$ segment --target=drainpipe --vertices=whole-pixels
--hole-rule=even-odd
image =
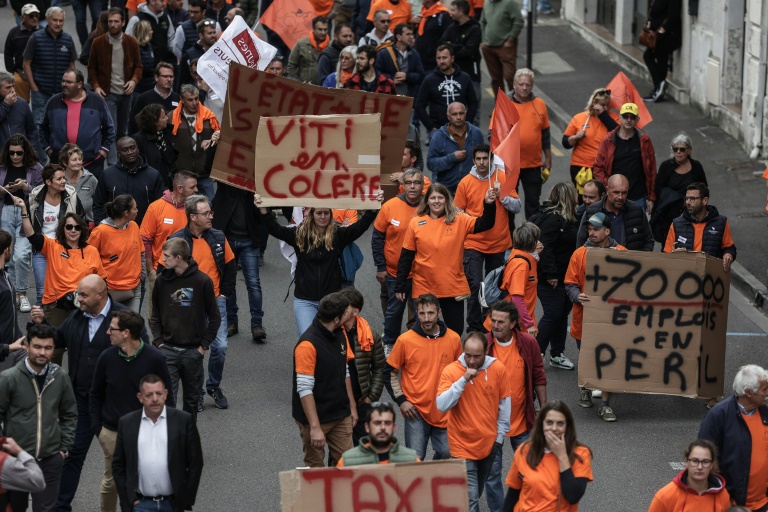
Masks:
[[[762,5],[762,11],[760,61],[759,60],[758,75],[757,104],[755,120],[754,147],[750,154],[751,159],[757,159],[761,154],[763,147],[763,124],[765,119],[764,114],[766,90],[766,82],[768,78],[768,6]]]

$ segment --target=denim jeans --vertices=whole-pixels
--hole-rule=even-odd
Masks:
[[[227,333],[227,299],[222,296],[218,296],[217,302],[221,318],[221,323],[214,341],[210,346],[210,352],[208,364],[208,378],[204,389],[211,390],[219,387],[223,376],[223,372],[228,344]]]
[[[406,296],[406,301],[399,301],[395,295],[395,287],[396,279],[388,274],[385,276],[385,283],[387,291],[387,307],[384,322],[383,344],[392,346],[402,332],[402,321],[404,312],[411,295],[412,284],[412,280],[407,280],[404,292]]]
[[[204,178],[198,178],[197,185],[198,193],[203,195],[207,197],[211,203],[215,194],[214,185],[213,181],[209,176]]]
[[[418,456],[421,460],[425,460],[427,449],[427,445],[431,438],[434,455],[433,460],[446,459],[450,458],[450,454],[447,436],[447,429],[443,428],[435,427],[426,422],[417,411],[418,416],[417,420],[405,419],[404,424],[405,443],[407,447],[416,451]]]
[[[72,7],[74,11],[76,28],[81,47],[85,44],[89,33],[95,27],[101,11],[101,0],[72,0]],[[87,23],[87,12],[89,9],[92,21],[90,28]]]
[[[503,509],[504,497],[504,489],[502,469],[503,459],[503,451],[500,447],[493,462],[492,466],[485,483],[486,493],[486,498],[489,510],[494,511]],[[530,437],[530,432],[528,431],[510,438],[510,443],[514,452],[525,441]]]
[[[12,260],[8,266],[8,276],[10,281],[14,286],[17,293],[26,293],[29,285],[29,276],[31,249],[31,245],[28,239],[24,236],[20,235],[21,223],[21,209],[13,205],[5,205],[2,210],[2,214],[0,218],[0,229],[7,231],[13,236],[13,251]]]
[[[35,280],[36,290],[36,298],[35,305],[42,305],[42,299],[44,291],[44,284],[47,265],[47,261],[45,257],[42,253],[34,253],[32,256],[32,266]]]
[[[133,512],[173,512],[173,507],[170,500],[157,501],[143,497],[137,504],[133,505]]]
[[[475,250],[465,249],[463,260],[464,270],[470,290],[470,296],[467,300],[467,332],[474,331],[485,332],[483,325],[484,320],[482,307],[479,301],[479,290],[485,276],[493,270],[503,265],[505,261],[503,252],[499,253],[486,254]]]
[[[47,94],[39,91],[31,91],[31,107],[34,120],[38,128],[42,120],[43,112],[47,102],[52,95]]]
[[[114,124],[115,130],[115,140],[110,147],[107,157],[107,162],[109,166],[115,165],[117,161],[117,156],[116,143],[119,139],[127,134],[127,130],[130,113],[131,100],[131,96],[120,94],[108,93],[105,100]]]
[[[478,460],[466,460],[468,493],[469,497],[469,512],[480,512],[480,500],[488,478],[490,474],[495,468],[495,462],[502,452],[503,444],[494,442],[491,452],[485,458]],[[502,510],[500,508],[491,508],[489,505],[490,510],[494,512]],[[500,479],[501,469],[499,466],[498,471]]]
[[[89,404],[89,395],[80,395],[77,391],[75,395],[78,414],[74,442],[63,465],[58,500],[56,507],[56,512],[72,512],[71,503],[76,493],[79,483],[83,466],[94,436],[90,425]]]
[[[259,265],[260,261],[260,249],[253,246],[252,241],[242,241],[228,240],[236,260],[242,267],[242,274],[247,288],[250,314],[250,328],[261,326],[264,313],[262,309],[262,291],[260,283]],[[227,325],[238,325],[238,308],[236,292],[227,298],[227,312],[226,317]]]
[[[543,309],[543,314],[538,324],[539,332],[537,338],[541,353],[545,353],[548,346],[550,347],[550,356],[554,357],[563,354],[568,327],[568,318],[573,305],[566,293],[564,283],[560,282],[553,288],[547,281],[540,281],[537,287],[537,293]]]
[[[645,212],[647,205],[647,197],[648,196],[633,200],[634,202],[640,206]],[[626,237],[626,232],[625,235]]]
[[[318,309],[319,301],[313,301],[295,298],[293,306],[296,325],[297,325],[298,335],[300,336],[309,328],[313,321]]]

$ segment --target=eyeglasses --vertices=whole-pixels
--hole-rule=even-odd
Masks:
[[[685,152],[688,148],[686,147],[672,147],[673,152],[676,153],[681,153]]]
[[[78,225],[69,224],[65,224],[65,226],[64,226],[67,231],[71,231],[73,230],[78,232],[82,231],[82,226]]]
[[[709,459],[699,459],[689,458],[688,461],[693,467],[701,465],[704,468],[709,468],[712,464],[713,460]]]
[[[205,20],[201,22],[201,26],[206,27],[211,26],[215,26],[216,22],[217,21],[211,20]]]
[[[694,202],[698,200],[700,200],[703,198],[699,197],[688,196],[684,198],[686,202]]]
[[[109,332],[110,331],[121,331],[125,330],[118,327],[112,327],[111,325],[109,326],[108,326],[106,330]]]
[[[207,218],[213,218],[214,214],[215,213],[211,210],[209,210],[205,212],[196,212],[195,215],[199,215],[203,216]]]
[[[423,181],[416,180],[414,181],[406,181],[404,182],[404,186],[419,186],[423,184]]]
[[[624,119],[627,120],[635,121],[637,118],[638,117],[632,114],[624,114],[620,116]]]
[[[25,152],[22,149],[21,151],[9,150],[9,155],[12,156],[23,156]]]

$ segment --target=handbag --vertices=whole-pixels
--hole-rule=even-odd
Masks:
[[[644,46],[650,49],[655,49],[657,41],[657,32],[649,28],[643,28],[640,34],[639,39],[639,43]]]

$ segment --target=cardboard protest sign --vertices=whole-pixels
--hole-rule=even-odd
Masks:
[[[653,393],[712,398],[723,395],[726,332],[728,313],[730,275],[723,271],[721,260],[699,253],[678,252],[669,254],[601,249],[590,249],[587,253],[585,292],[591,299],[584,304],[583,336],[579,358],[579,386],[615,392]]]
[[[329,89],[306,84],[249,68],[233,62],[230,67],[229,84],[222,125],[222,131],[211,174],[214,179],[245,190],[255,191],[254,169],[257,134],[262,116],[326,115],[333,114],[381,114],[381,133],[380,152],[382,184],[386,197],[395,196],[398,186],[389,182],[389,174],[399,172],[412,109],[413,98],[408,97],[377,94],[339,89]]]
[[[352,466],[348,468],[325,468],[287,471],[280,474],[282,512],[323,512],[376,510],[382,512],[410,511],[417,512],[469,512],[468,499],[466,465],[463,460],[454,459],[417,463]]]
[[[261,117],[256,141],[255,188],[262,198],[262,205],[266,207],[300,205],[311,207],[328,206],[331,199],[334,208],[353,209],[379,209],[377,194],[380,188],[380,114],[297,116]]]
[[[214,45],[210,48],[199,58],[197,71],[200,76],[211,88],[219,98],[224,98],[227,90],[229,68],[230,62],[236,62],[255,69],[265,69],[278,50],[259,38],[255,34],[247,25],[241,16],[236,16]]]

